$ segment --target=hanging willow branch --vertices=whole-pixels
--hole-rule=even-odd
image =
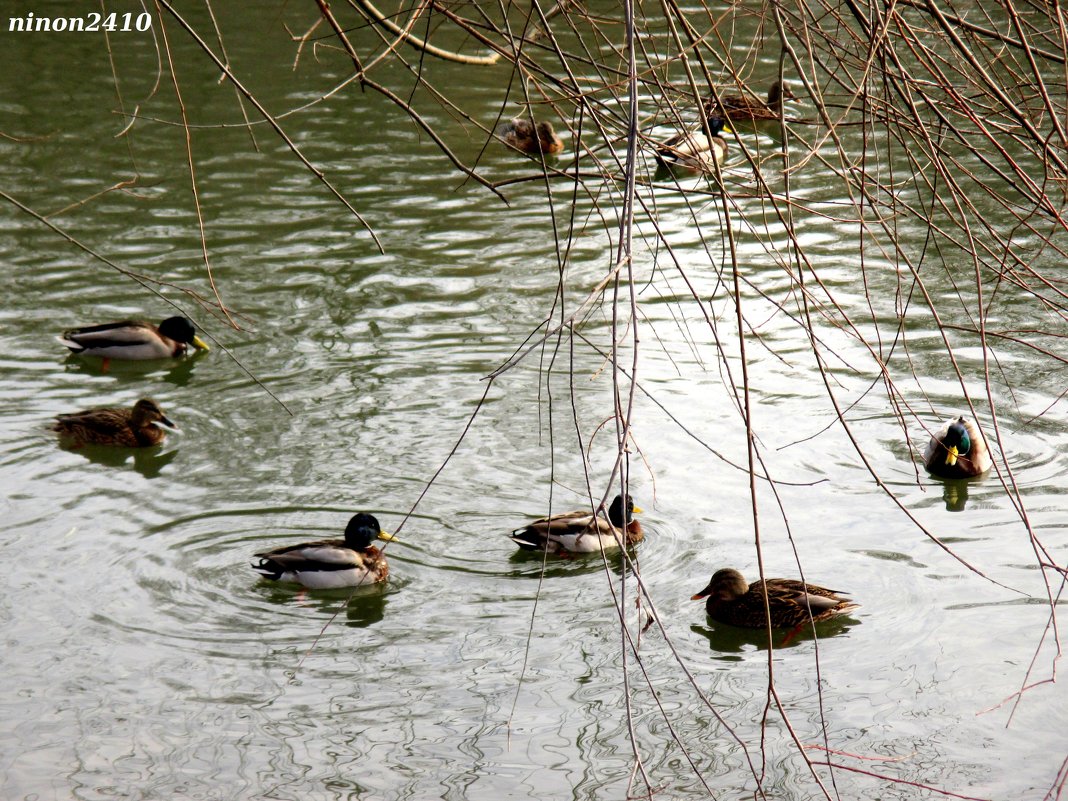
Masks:
[[[421,15],[421,10],[413,14],[408,29],[401,28],[380,12],[370,0],[349,0],[351,6],[359,11],[370,21],[382,26],[391,33],[400,38],[407,44],[430,55],[446,60],[469,65],[484,66],[497,63],[500,57],[497,53],[484,56],[470,56],[439,48],[412,34],[409,29]]]
[[[920,418],[930,376],[909,351],[917,317],[930,327],[927,349],[936,351],[964,406],[991,419],[1001,455],[1004,397],[1017,389],[997,360],[1021,352],[1063,375],[1068,286],[1059,267],[1068,257],[1066,202],[1068,154],[1064,81],[1068,34],[1058,5],[1006,2],[970,9],[967,21],[935,0],[812,0],[806,3],[721,4],[625,3],[600,17],[566,1],[544,14],[539,4],[403,2],[406,24],[398,25],[370,0],[350,0],[340,20],[325,0],[314,0],[352,64],[351,78],[402,110],[456,171],[502,197],[505,184],[543,188],[549,204],[570,203],[566,239],[552,218],[560,277],[551,312],[532,322],[530,336],[488,374],[487,386],[551,348],[601,353],[612,371],[613,407],[604,417],[616,423],[618,451],[612,478],[626,491],[635,391],[666,407],[637,381],[638,342],[656,347],[637,295],[640,288],[682,287],[663,302],[696,355],[709,342],[746,446],[754,523],[760,493],[786,484],[775,474],[751,394],[760,351],[797,370],[804,358],[822,386],[824,418],[797,432],[795,445],[837,426],[888,503],[934,543],[978,576],[987,577],[913,515],[894,481],[879,475],[878,451],[853,429],[881,393],[906,442],[911,421]],[[647,170],[665,130],[699,126],[704,103],[733,93],[761,97],[775,78],[785,78],[803,97],[773,135],[730,138],[731,160],[706,183],[684,186]],[[490,147],[495,120],[517,103],[531,119],[548,119],[569,132],[569,159],[530,159],[531,170],[496,181],[480,163],[463,160],[472,132]],[[661,620],[636,563],[611,593],[619,615],[627,682],[655,689],[629,630],[626,602],[638,596],[652,619]],[[1034,532],[1011,459],[1000,458],[995,474],[1032,545],[1049,592],[1053,639],[1056,603],[1051,585],[1067,572]],[[456,70],[427,70],[422,54],[465,65],[511,67],[487,72],[501,93],[492,110],[456,88]],[[827,251],[813,247],[812,229],[843,238],[857,271],[847,289],[827,277]],[[600,274],[567,284],[572,244],[598,236],[611,256]],[[692,282],[664,217],[682,216],[688,247],[707,259],[708,281]],[[488,56],[468,56],[430,44],[432,21],[492,51]],[[769,337],[755,307],[786,331],[801,355]],[[696,423],[681,411],[671,421],[709,450]],[[806,759],[815,795],[833,796],[815,762]],[[650,797],[658,791],[635,741],[635,762]],[[1042,397],[1045,415],[1066,398],[1060,383]],[[723,723],[715,703],[681,665],[710,711]],[[778,703],[770,646],[768,699]],[[889,299],[871,286],[875,274],[892,287]],[[724,316],[732,322],[728,345],[716,325]],[[790,529],[786,502],[774,493],[785,529]],[[1005,295],[1027,315],[1004,315]],[[216,62],[245,98],[252,100],[222,61]],[[751,760],[752,783],[762,795],[762,774]],[[799,754],[803,742],[779,707]],[[628,694],[628,729],[638,737]],[[611,343],[597,341],[597,328],[610,330]],[[667,193],[683,200],[663,213]],[[1027,677],[1019,695],[1042,683]],[[843,374],[866,386],[854,393]],[[418,21],[428,30],[421,39],[412,33]],[[364,22],[368,36],[347,35]],[[689,768],[705,783],[696,759]]]

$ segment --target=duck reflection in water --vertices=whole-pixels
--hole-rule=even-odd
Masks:
[[[332,618],[343,607],[344,625],[353,628],[365,628],[384,620],[388,596],[393,592],[386,583],[376,583],[357,587],[326,590],[318,590],[313,593],[293,585],[279,584],[261,584],[257,585],[269,602],[285,606],[289,605],[314,610],[326,617]]]
[[[146,361],[128,360],[124,361],[114,360],[108,362],[98,359],[84,359],[75,354],[68,354],[64,364],[64,370],[69,373],[77,373],[95,377],[108,376],[119,378],[136,378],[148,376],[157,377],[170,384],[183,387],[189,385],[196,367],[204,361],[205,351],[196,350],[184,358],[175,360],[150,360]]]
[[[943,498],[946,510],[952,512],[960,512],[965,510],[969,495],[969,487],[970,481],[959,479],[956,480],[948,479],[942,481],[943,487]]]
[[[689,628],[696,634],[708,640],[710,649],[721,654],[743,654],[748,651],[761,651],[769,649],[769,639],[766,629],[747,629],[711,621],[706,624],[694,624]],[[807,624],[797,629],[787,631],[772,629],[771,647],[776,650],[795,647],[809,641],[844,635],[860,622],[851,616],[843,616],[812,625]]]
[[[94,465],[116,468],[130,466],[148,480],[160,477],[164,468],[174,460],[180,451],[176,447],[161,451],[160,447],[132,449],[118,449],[107,446],[89,445],[75,449],[65,449],[70,453],[79,455]]]

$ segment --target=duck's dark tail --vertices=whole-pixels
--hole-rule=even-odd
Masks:
[[[517,529],[508,535],[511,540],[522,549],[529,550],[543,550],[545,546],[544,540],[531,533],[525,529]]]
[[[251,568],[256,571],[264,578],[275,581],[280,580],[284,571],[278,564],[269,559],[263,558],[258,564],[254,563],[250,563]]]

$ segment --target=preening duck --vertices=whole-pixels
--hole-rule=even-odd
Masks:
[[[75,354],[98,356],[108,359],[139,360],[170,358],[183,355],[190,345],[199,350],[207,351],[210,347],[197,335],[191,320],[181,316],[166,318],[157,326],[144,321],[127,320],[67,330],[59,340]]]
[[[633,514],[642,512],[628,495],[624,503],[624,496],[617,495],[610,505],[607,519],[590,513],[588,509],[559,514],[533,521],[523,527],[512,532],[510,538],[522,549],[535,551],[585,553],[592,553],[619,547],[624,539],[627,546],[640,542],[644,535],[639,521],[632,519]]]
[[[992,462],[987,443],[981,431],[973,421],[962,416],[957,419],[946,423],[931,439],[924,453],[924,464],[927,471],[933,475],[944,478],[955,479],[975,477],[983,474],[991,468]]]
[[[251,566],[266,579],[274,581],[295,582],[312,589],[344,588],[384,581],[388,577],[389,569],[384,554],[371,544],[376,540],[393,541],[394,537],[382,530],[378,520],[372,514],[358,513],[351,518],[345,530],[344,539],[327,539],[285,546],[270,551],[254,554],[261,561]]]
[[[562,152],[565,144],[555,132],[551,123],[544,121],[532,125],[529,119],[518,117],[500,125],[498,132],[505,143],[525,153],[534,154],[544,153],[548,155],[553,155]]]
[[[165,429],[178,430],[173,422],[169,420],[156,402],[148,398],[141,398],[130,408],[96,408],[68,414],[58,415],[52,429],[59,434],[62,443],[76,448],[88,445],[107,445],[125,447],[148,447],[161,443],[166,435]]]
[[[717,571],[704,589],[692,596],[692,600],[706,599],[706,612],[714,620],[734,626],[749,628],[767,628],[767,616],[764,603],[765,590],[772,628],[792,628],[802,625],[810,619],[817,622],[847,613],[859,606],[837,591],[791,579],[774,578],[748,584],[738,570],[727,568]]]
[[[710,116],[707,120],[707,133],[704,127],[677,134],[659,146],[656,152],[656,159],[659,166],[670,171],[681,170],[689,172],[713,172],[716,165],[724,161],[728,148],[728,143],[720,134],[725,128],[723,119],[718,116]]]

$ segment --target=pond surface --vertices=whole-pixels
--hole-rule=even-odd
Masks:
[[[211,299],[174,84],[164,75],[156,89],[157,50],[147,33],[110,37],[120,98],[102,35],[3,36],[2,190],[48,220],[0,202],[3,310],[0,431],[5,699],[0,752],[4,799],[621,799],[653,787],[661,798],[750,798],[759,784],[771,799],[944,797],[926,787],[983,799],[1052,799],[1068,746],[1068,694],[1051,678],[1056,650],[1041,559],[1064,565],[1068,536],[1063,284],[996,282],[983,260],[986,324],[1001,331],[1037,331],[1038,350],[953,329],[974,322],[975,270],[966,252],[928,246],[929,227],[903,216],[896,232],[901,253],[925,253],[919,268],[943,328],[890,248],[858,244],[856,216],[826,163],[814,158],[792,173],[789,188],[768,169],[772,191],[793,193],[795,235],[809,263],[799,281],[785,228],[759,191],[740,146],[766,158],[777,147],[768,137],[739,133],[723,177],[730,217],[715,181],[649,184],[654,164],[643,161],[632,274],[623,271],[614,315],[619,183],[529,180],[542,169],[430,100],[401,66],[382,65],[377,78],[412,100],[462,161],[501,186],[506,201],[459,172],[396,105],[354,83],[314,104],[352,73],[324,25],[297,57],[283,23],[299,35],[315,22],[316,7],[285,5],[255,18],[233,3],[215,9],[235,73],[275,116],[290,138],[364,218],[380,243],[264,124],[250,138],[234,93],[171,17],[166,24],[190,125],[190,146],[213,281],[241,331],[177,288]],[[758,542],[766,575],[798,576],[849,592],[861,606],[850,617],[789,642],[711,624],[691,596],[725,565],[756,579]],[[400,541],[389,545],[390,581],[355,592],[306,593],[257,580],[250,555],[289,542],[337,535],[355,510],[372,511]],[[615,392],[633,424],[624,464],[647,536],[632,557],[548,559],[519,552],[505,535],[529,518],[597,502],[618,492]],[[215,342],[212,353],[168,363],[126,364],[67,356],[54,336],[72,325],[170,314],[175,303]],[[126,405],[151,395],[182,429],[161,448],[138,453],[59,449],[48,427],[54,415],[97,405]],[[931,430],[967,409],[965,389],[993,445],[996,471],[970,484],[929,479],[918,460]],[[508,64],[478,67],[428,60],[422,65],[456,105],[487,127],[522,110]],[[1057,251],[1019,234],[1036,274],[1064,278]],[[121,268],[166,283],[144,286],[64,239],[56,227]],[[759,461],[751,492],[744,413],[747,396]],[[777,74],[770,54],[753,61],[755,87]],[[553,335],[491,381],[488,376],[543,336],[546,318]],[[182,11],[210,43],[211,21],[201,7]],[[992,202],[986,219],[1004,232],[1014,223]],[[860,153],[860,134],[843,128],[845,152]],[[739,340],[735,276],[746,336]],[[575,337],[555,334],[575,314]],[[555,168],[571,166],[572,138]],[[371,32],[351,34],[370,50]]]

